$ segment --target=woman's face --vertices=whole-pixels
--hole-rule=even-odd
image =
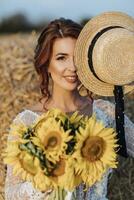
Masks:
[[[51,58],[50,61],[48,68],[48,72],[50,72],[54,84],[57,86],[67,90],[73,90],[77,87],[78,83],[78,78],[76,74],[76,68],[75,68],[73,59],[74,55],[74,49],[76,41],[76,39],[69,37],[65,37],[67,38],[59,38],[54,41]]]

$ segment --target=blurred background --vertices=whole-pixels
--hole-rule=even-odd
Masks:
[[[5,32],[3,33],[10,32],[25,31],[25,32],[33,30],[37,30],[39,29],[51,20],[61,17],[70,18],[78,22],[84,22],[90,18],[102,12],[109,11],[120,11],[125,12],[130,15],[134,17],[134,1],[132,0],[123,1],[121,0],[108,0],[110,1],[102,0],[96,0],[92,1],[88,0],[72,0],[74,1],[68,0],[48,0],[50,1],[44,0],[9,0],[0,0],[0,33]]]
[[[2,152],[5,146],[10,124],[15,116],[24,109],[38,102],[40,96],[39,85],[39,81],[33,65],[34,49],[37,41],[38,35],[44,26],[48,24],[52,20],[61,17],[69,18],[79,23],[84,24],[93,17],[105,11],[122,11],[133,17],[134,17],[134,0],[107,0],[92,0],[94,1],[86,0],[13,0],[0,0],[0,81],[0,116],[1,114],[0,123],[1,124],[0,131],[0,153]],[[110,177],[108,187],[108,198],[111,200],[134,200],[134,158],[126,158],[119,157],[119,165],[118,169],[114,170],[113,175]],[[134,91],[125,96],[125,112],[130,119],[134,122]],[[6,167],[3,163],[0,156],[0,200],[4,200],[4,184],[6,171]],[[113,103],[115,99],[108,97],[100,97],[94,94],[94,98],[100,98],[107,99]]]

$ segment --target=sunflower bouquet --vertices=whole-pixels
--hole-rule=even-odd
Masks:
[[[66,191],[73,191],[80,183],[84,183],[88,187],[92,186],[97,181],[99,181],[108,168],[116,168],[117,164],[116,157],[117,159],[116,148],[118,147],[117,143],[116,134],[113,128],[107,128],[99,121],[97,121],[95,115],[89,118],[78,114],[78,112],[73,113],[70,117],[65,114],[58,109],[52,109],[37,118],[37,119],[31,126],[27,126],[24,124],[11,124],[10,134],[16,137],[17,139],[13,141],[8,141],[4,154],[4,163],[13,165],[13,171],[14,175],[19,175],[24,180],[32,182],[33,186],[40,191],[45,191],[51,189],[55,191],[59,191],[56,195],[61,195],[63,200],[67,193]],[[55,199],[53,195],[53,199]]]

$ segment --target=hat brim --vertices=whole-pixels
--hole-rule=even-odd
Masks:
[[[104,82],[100,80],[95,77],[90,69],[89,63],[88,60],[88,53],[89,47],[94,37],[98,32],[107,27],[112,26],[121,26],[129,30],[134,32],[134,19],[131,17],[121,12],[117,12],[113,11],[114,12],[106,12],[99,15],[93,18],[85,25],[80,34],[77,40],[74,53],[74,61],[77,69],[77,73],[80,80],[85,87],[89,90],[96,94],[103,96],[114,96],[113,89],[114,91],[114,85],[109,84]],[[122,87],[124,88],[124,94],[134,90],[134,86],[132,85],[126,85]]]

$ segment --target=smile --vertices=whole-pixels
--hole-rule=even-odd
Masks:
[[[70,76],[66,76],[68,77],[64,77],[67,82],[72,83],[76,82],[77,81],[77,77],[75,76],[76,77]]]

